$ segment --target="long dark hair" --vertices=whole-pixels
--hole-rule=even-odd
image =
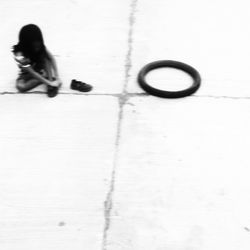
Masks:
[[[33,62],[37,62],[43,60],[45,57],[48,58],[48,56],[44,42],[43,36],[41,31],[39,27],[37,25],[33,24],[29,24],[22,27],[19,33],[19,43],[13,46],[13,51],[14,53],[19,52],[23,52],[24,56],[30,58]],[[35,52],[33,49],[33,43],[38,41],[41,45],[39,52]]]

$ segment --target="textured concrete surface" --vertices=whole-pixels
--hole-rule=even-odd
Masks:
[[[112,214],[112,224],[109,241],[110,245],[109,249],[174,249],[217,249],[221,248],[234,249],[248,249],[250,244],[249,234],[246,230],[249,219],[248,214],[250,207],[250,202],[248,198],[249,182],[248,170],[249,166],[249,156],[248,149],[250,145],[248,130],[250,124],[249,105],[249,100],[235,100],[204,98],[190,98],[178,101],[165,103],[158,99],[151,100],[147,103],[143,97],[131,99],[131,105],[126,105],[124,112],[125,119],[123,123],[121,141],[117,171]],[[183,104],[185,107],[186,113],[183,112]]]
[[[89,97],[75,96],[71,98],[66,95],[59,95],[56,100],[46,99],[41,95],[5,95],[0,97],[1,130],[0,135],[1,139],[0,148],[1,155],[0,204],[0,245],[2,249],[86,249],[100,249],[102,244],[103,228],[105,222],[104,218],[103,203],[109,190],[110,174],[112,170],[115,144],[118,104],[114,97]]]
[[[208,250],[235,249],[248,250],[250,246],[249,152],[250,96],[248,61],[250,35],[248,27],[250,20],[247,1],[200,1],[132,0],[128,1],[64,0],[2,1],[0,7],[1,35],[0,52],[1,59],[0,97],[0,250],[65,250],[95,249],[110,250]],[[47,98],[42,86],[27,94],[19,94],[14,87],[17,69],[10,52],[12,45],[16,43],[19,29],[27,23],[37,23],[43,31],[47,47],[55,55],[64,84],[58,96],[52,99]],[[144,64],[159,59],[169,59],[183,61],[198,69],[202,77],[202,87],[193,96],[176,100],[162,99],[145,94],[138,86],[136,80],[137,73]],[[147,78],[153,85],[168,89],[185,88],[192,80],[180,71],[163,69],[150,73]],[[85,94],[71,90],[69,85],[73,77],[94,85],[94,91]]]

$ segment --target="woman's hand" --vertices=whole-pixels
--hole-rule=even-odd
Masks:
[[[50,81],[49,85],[55,87],[60,87],[62,84],[61,80],[58,78],[56,80]]]
[[[14,57],[14,58],[17,63],[19,68],[27,66],[30,66],[30,62],[31,64],[30,60],[21,55],[18,55]]]

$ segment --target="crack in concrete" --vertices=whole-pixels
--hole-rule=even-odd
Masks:
[[[113,167],[110,184],[109,190],[104,203],[104,210],[105,222],[103,234],[103,244],[102,248],[103,250],[107,250],[107,241],[108,231],[110,227],[111,219],[111,213],[113,206],[113,198],[115,182],[117,164],[118,160],[119,152],[119,146],[121,134],[121,128],[123,117],[123,105],[124,105],[122,97],[120,98],[119,99],[119,111],[117,129],[115,144],[115,151],[114,156]]]
[[[126,90],[121,93],[85,93],[81,92],[77,93],[63,92],[59,92],[60,95],[73,95],[92,96],[109,96],[118,98],[123,105],[122,106],[126,104],[129,98],[138,97],[148,97],[153,96],[148,93],[144,92],[136,92],[138,93],[127,92]],[[199,98],[205,98],[224,99],[247,100],[250,99],[250,96],[226,96],[206,95],[192,95],[188,97]],[[4,92],[0,92],[0,95],[21,95],[40,94],[46,94],[46,92],[40,91],[32,91],[24,93],[16,92],[6,91]]]
[[[130,73],[132,66],[133,39],[135,19],[135,14],[138,0],[131,0],[130,7],[129,23],[128,42],[128,49],[125,61],[125,77],[123,89],[122,93],[119,97],[119,113],[118,118],[116,138],[115,145],[115,151],[114,155],[113,168],[111,178],[110,187],[104,203],[104,210],[105,222],[103,234],[103,238],[102,249],[107,250],[107,244],[108,232],[110,228],[111,220],[111,214],[113,206],[113,200],[116,178],[116,173],[117,169],[118,161],[120,146],[121,131],[124,112],[124,106],[128,100],[128,99],[133,96],[127,93],[127,88],[129,81],[130,77]]]
[[[138,0],[132,0],[130,6],[129,26],[128,39],[128,49],[125,62],[125,82],[123,90],[123,94],[127,92],[127,86],[129,81],[131,68],[132,68],[132,61],[133,43],[134,30],[136,15],[136,10],[138,2]]]
[[[86,93],[80,92],[78,93],[62,92],[57,93],[60,95],[75,95],[92,96],[110,96],[119,98],[123,98],[124,94],[122,93]],[[24,93],[18,92],[10,92],[6,91],[4,92],[0,92],[0,95],[23,95],[38,94],[42,94],[42,95],[46,94],[46,92],[40,91],[33,91]],[[126,95],[129,99],[131,97],[144,96],[149,96],[149,94],[145,93],[126,93]]]
[[[250,99],[250,97],[246,96],[237,96],[239,97],[235,96],[221,96],[205,95],[193,95],[193,97],[202,98],[207,98],[222,99],[235,99],[239,100],[237,99],[241,100],[246,99]]]

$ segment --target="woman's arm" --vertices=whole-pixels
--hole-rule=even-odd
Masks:
[[[58,87],[60,84],[60,83],[57,78],[56,81],[52,81],[45,78],[40,74],[35,71],[30,64],[30,61],[26,58],[25,58],[21,52],[16,52],[18,53],[14,53],[14,57],[17,63],[18,63],[18,67],[27,72],[31,74],[32,76],[45,84],[52,86]]]
[[[45,78],[34,70],[30,65],[26,65],[28,66],[21,66],[22,69],[29,73],[35,78],[47,85],[53,86],[57,87],[58,86],[57,81],[53,82],[55,81],[50,81]]]

